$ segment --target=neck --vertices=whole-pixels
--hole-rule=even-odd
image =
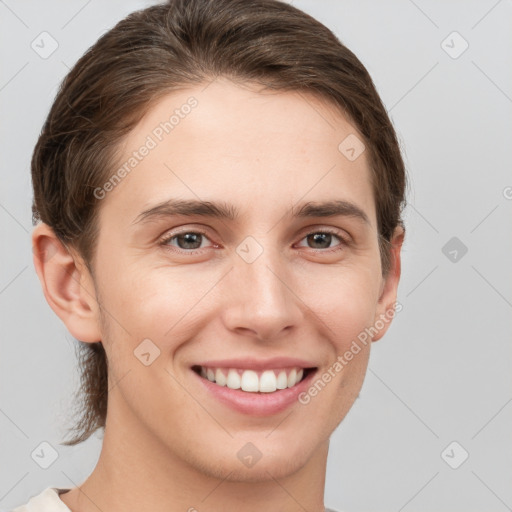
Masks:
[[[101,454],[93,472],[82,485],[61,496],[61,500],[74,512],[125,512],[150,510],[154,512],[184,511],[195,512],[223,512],[230,510],[246,512],[264,509],[270,512],[302,512],[306,510],[313,512],[324,512],[323,498],[329,440],[321,443],[305,465],[289,474],[286,468],[288,461],[284,461],[280,466],[259,468],[259,473],[240,473],[228,469],[218,468],[219,474],[214,475],[206,468],[183,459],[160,442],[138,423],[136,428],[126,428],[126,422],[114,420],[124,416],[114,413],[110,402]]]

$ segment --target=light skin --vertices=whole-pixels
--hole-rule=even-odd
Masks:
[[[122,164],[172,112],[194,95],[198,103],[100,203],[100,229],[93,278],[76,252],[60,244],[50,228],[42,223],[33,230],[34,262],[46,299],[74,337],[87,343],[103,342],[109,363],[109,388],[107,422],[99,462],[87,481],[60,497],[73,512],[186,511],[192,508],[211,512],[268,510],[274,512],[322,511],[329,437],[353,405],[363,384],[371,343],[367,344],[306,406],[297,402],[283,412],[261,418],[234,411],[211,397],[190,367],[197,362],[216,359],[251,357],[259,360],[279,356],[299,357],[315,363],[320,377],[363,331],[394,306],[397,294],[403,233],[399,227],[393,237],[392,266],[387,276],[382,278],[375,206],[366,152],[351,162],[337,148],[342,140],[358,131],[333,106],[313,96],[295,92],[269,92],[248,84],[243,87],[221,78],[209,85],[203,84],[172,93],[159,100],[123,142],[117,164]],[[169,198],[221,202],[239,210],[237,220],[204,216],[162,216],[135,222],[140,213]],[[354,215],[294,217],[303,202],[318,203],[335,200],[348,201],[365,213],[368,222]],[[159,356],[147,367],[133,353],[144,339],[150,339],[161,351]],[[250,264],[235,250],[248,237],[253,237],[264,251]],[[263,454],[253,467],[243,465],[236,454],[249,441]],[[203,232],[194,245],[176,237],[160,246],[163,235]],[[379,340],[390,326],[389,321],[372,339]],[[315,241],[313,234],[334,231]]]

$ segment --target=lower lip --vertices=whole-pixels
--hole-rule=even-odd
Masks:
[[[239,389],[235,390],[224,386],[220,386],[202,377],[192,370],[192,372],[202,383],[208,392],[221,402],[233,409],[244,414],[255,416],[267,416],[279,413],[298,401],[298,396],[308,388],[317,370],[311,372],[300,382],[293,387],[268,393],[256,392],[246,392]]]

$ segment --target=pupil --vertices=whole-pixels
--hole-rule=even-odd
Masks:
[[[331,235],[328,233],[317,233],[313,235],[311,235],[315,243],[321,242],[327,242],[326,244],[324,243],[322,247],[323,248],[329,247],[331,240]]]
[[[181,248],[188,249],[196,249],[200,247],[200,240],[198,244],[199,237],[203,236],[202,235],[193,233],[187,233],[185,234],[177,236],[179,241],[184,241],[185,247],[181,247]],[[194,246],[190,246],[191,243]]]

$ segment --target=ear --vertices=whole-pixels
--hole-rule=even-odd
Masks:
[[[42,287],[45,298],[52,309],[63,322],[73,337],[84,342],[96,342],[101,340],[99,308],[93,279],[82,259],[76,254],[72,254],[58,238],[51,227],[44,223],[40,223],[34,229],[32,235],[33,257],[34,265]]]
[[[383,337],[391,323],[396,311],[401,310],[395,308],[398,287],[401,271],[401,250],[405,233],[403,227],[397,226],[391,240],[390,267],[388,274],[383,278],[374,321],[374,325],[377,329],[377,333],[372,337],[372,341],[376,341]]]

